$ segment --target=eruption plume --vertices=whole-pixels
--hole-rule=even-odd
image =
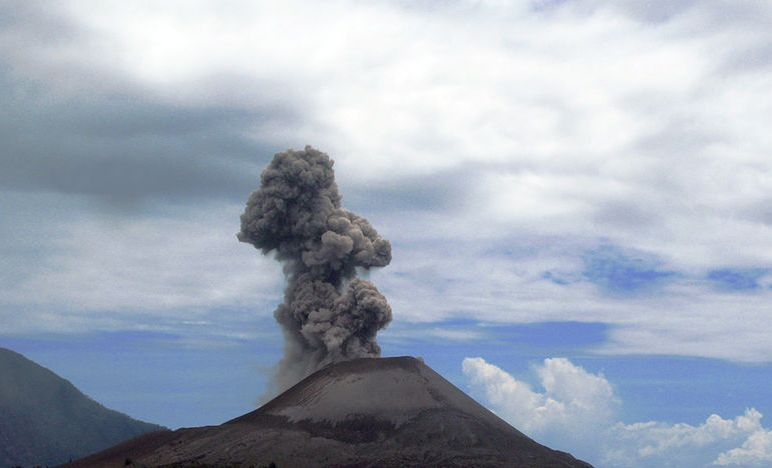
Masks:
[[[391,310],[385,298],[371,282],[356,278],[356,268],[384,267],[391,262],[391,247],[364,218],[341,208],[341,199],[334,178],[333,161],[325,154],[307,145],[304,150],[277,153],[262,174],[260,188],[251,194],[241,218],[241,230],[238,234],[239,240],[253,245],[265,254],[275,252],[276,258],[283,263],[287,283],[283,301],[274,312],[275,318],[282,327],[285,338],[284,355],[278,366],[274,382],[277,391],[287,388],[299,380],[329,363],[362,357],[378,357],[381,350],[375,339],[377,332],[391,321]]]

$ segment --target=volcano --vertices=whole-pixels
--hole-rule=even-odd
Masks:
[[[258,409],[221,425],[150,433],[68,465],[73,467],[142,466],[268,466],[272,463],[279,467],[518,467],[591,467],[566,453],[553,450],[537,443],[480,405],[418,359],[411,357],[361,358],[332,364],[311,375]]]

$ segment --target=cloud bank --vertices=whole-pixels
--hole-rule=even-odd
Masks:
[[[714,413],[701,424],[696,426],[682,423],[674,424],[653,421],[628,424],[618,421],[616,414],[621,404],[611,385],[602,374],[593,374],[563,358],[546,359],[536,370],[542,390],[535,390],[527,383],[517,379],[502,369],[479,358],[464,358],[462,369],[473,391],[481,395],[497,414],[525,433],[551,446],[566,450],[599,466],[622,467],[745,466],[767,466],[772,460],[772,431],[762,426],[762,414],[752,408],[732,419],[725,419]]]
[[[101,2],[82,0],[53,6],[46,2],[12,1],[0,4],[7,20],[0,25],[0,134],[8,147],[0,155],[0,191],[4,199],[0,246],[6,245],[0,276],[17,286],[0,311],[5,332],[152,327],[158,315],[184,321],[187,307],[232,310],[279,294],[270,262],[215,260],[235,256],[224,219],[238,217],[238,206],[269,157],[278,150],[313,142],[336,156],[349,207],[363,211],[393,243],[396,260],[389,271],[375,274],[401,320],[416,322],[464,317],[484,322],[589,321],[610,324],[609,341],[597,352],[675,354],[754,362],[772,362],[772,340],[766,325],[772,292],[772,161],[769,157],[772,102],[771,6],[760,2],[599,2],[594,0],[510,2],[456,0],[437,4],[393,2],[238,1],[216,6],[207,2]],[[185,278],[196,252],[206,252],[207,280]],[[187,242],[171,248],[156,237],[161,232],[178,232]],[[252,272],[234,284],[231,264]],[[112,225],[139,227],[114,233]]]

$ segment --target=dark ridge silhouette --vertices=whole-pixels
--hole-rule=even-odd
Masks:
[[[416,358],[397,357],[393,358],[362,358],[331,364],[309,376],[258,409],[221,425],[159,432],[148,434],[70,464],[72,468],[124,466],[269,466],[272,462],[278,467],[529,467],[539,468],[576,467],[586,468],[591,466],[566,453],[553,450],[535,442],[479,404]]]
[[[82,393],[69,382],[49,370],[10,350],[0,348],[0,467],[20,466],[51,465],[62,463],[78,458],[147,432],[164,429],[160,426],[135,420],[123,414],[106,408]]]

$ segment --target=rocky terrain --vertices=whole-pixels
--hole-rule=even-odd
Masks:
[[[356,359],[330,365],[311,375],[257,410],[218,426],[161,431],[146,435],[68,465],[72,467],[149,466],[268,466],[272,463],[279,467],[401,467],[410,466],[433,467],[590,467],[568,454],[553,450],[535,442],[490,412],[415,357]]]

